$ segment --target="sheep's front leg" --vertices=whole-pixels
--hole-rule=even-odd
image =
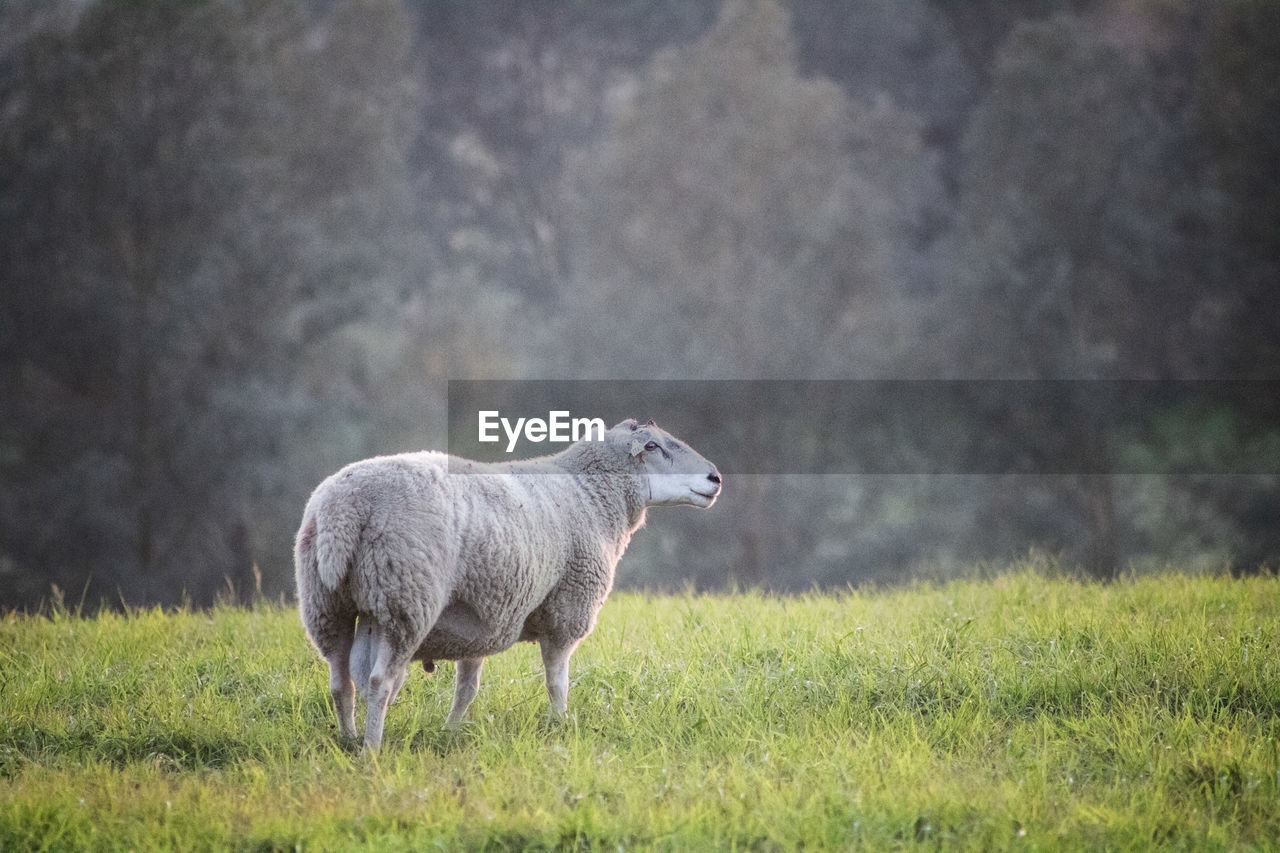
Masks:
[[[468,708],[477,694],[483,662],[483,658],[458,660],[456,668],[456,684],[452,706],[444,728],[452,730],[462,726]]]
[[[569,670],[569,659],[577,644],[561,645],[545,637],[540,642],[550,706],[550,715],[552,719],[562,719],[567,712],[568,704]]]

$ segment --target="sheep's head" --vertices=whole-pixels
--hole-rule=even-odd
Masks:
[[[713,504],[721,491],[721,477],[716,467],[686,444],[650,421],[642,425],[633,419],[616,425],[605,438],[627,454],[647,490],[646,506],[691,505],[706,508]]]

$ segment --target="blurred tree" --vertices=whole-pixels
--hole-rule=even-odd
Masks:
[[[974,113],[962,141],[957,220],[947,256],[953,274],[939,305],[943,317],[974,317],[976,322],[939,324],[945,336],[936,369],[956,375],[1053,379],[1194,377],[1218,371],[1221,340],[1199,320],[1219,296],[1212,285],[1220,281],[1221,248],[1213,242],[1220,208],[1213,188],[1201,175],[1195,134],[1176,104],[1162,102],[1150,52],[1153,42],[1143,20],[1115,16],[1135,9],[1102,6],[1091,20],[1066,14],[1015,26],[998,55],[988,92]],[[1086,476],[1024,483],[1023,490],[1008,489],[989,511],[1004,518],[1038,504],[1044,511],[1040,522],[1023,519],[1021,534],[1062,549],[1095,572],[1109,576],[1119,570],[1118,511],[1110,477]],[[1076,448],[1085,470],[1106,470],[1106,441],[1088,423],[1105,422],[1105,413],[1077,409],[1067,434],[1093,436]],[[1030,500],[1027,490],[1059,495]]]
[[[921,143],[919,121],[888,102],[852,101],[830,80],[801,76],[787,12],[774,0],[729,0],[711,30],[693,44],[660,51],[630,97],[619,103],[605,136],[571,156],[566,165],[566,238],[573,267],[561,295],[564,341],[561,369],[578,375],[730,378],[870,376],[888,369],[910,331],[916,307],[904,284],[894,237],[916,228],[928,201],[937,196],[935,165]],[[778,505],[793,506],[798,516],[848,485],[739,476],[727,511],[738,547],[700,556],[722,576],[728,571],[745,583],[763,583],[794,542],[815,542],[813,529],[791,529],[778,518]],[[800,413],[742,414],[744,454],[761,453],[786,430],[775,419]]]
[[[896,351],[907,308],[889,236],[917,216],[933,175],[913,117],[887,103],[853,103],[831,81],[801,77],[786,12],[773,0],[730,0],[710,33],[692,45],[661,52],[633,96],[620,106],[607,135],[574,155],[566,166],[571,256],[575,262],[561,299],[575,346],[566,364],[602,374],[632,373],[634,353],[646,352],[649,375],[745,377],[873,374]]]
[[[942,0],[848,0],[838,3],[818,3],[790,0],[785,5],[792,15],[800,69],[805,75],[818,74],[836,81],[853,98],[873,102],[887,94],[894,102],[922,118],[929,143],[950,142],[957,134],[960,123],[977,98],[982,69],[972,63],[956,33],[954,18],[979,2],[946,2]],[[993,3],[983,10],[979,28],[989,37],[1001,33],[1001,19],[1027,13],[1028,0],[1017,4]]]
[[[1158,108],[1149,66],[1105,43],[1074,17],[1058,16],[1044,22],[1018,25],[1001,51],[990,90],[973,115],[963,141],[957,226],[949,259],[953,273],[942,309],[948,317],[961,308],[984,319],[980,324],[954,324],[944,372],[1034,378],[1078,378],[1113,375],[1158,377],[1199,372],[1178,350],[1186,347],[1203,264],[1186,247],[1185,232],[1201,220],[1204,189],[1189,170],[1186,133]]]
[[[950,25],[958,51],[964,56],[971,72],[975,74],[985,83],[989,83],[994,60],[1010,31],[1019,22],[1031,19],[1041,19],[1066,6],[1073,7],[1085,6],[1094,0],[1072,0],[1065,4],[1059,0],[1024,0],[1018,3],[1008,3],[1001,0],[929,0],[931,6],[941,11]]]
[[[25,44],[2,91],[6,120],[0,134],[0,228],[6,273],[0,352],[6,382],[14,382],[0,489],[0,553],[25,573],[77,589],[91,576],[99,594],[119,592],[130,600],[172,600],[182,588],[206,601],[225,577],[246,588],[264,541],[288,541],[275,500],[282,479],[296,475],[271,465],[301,402],[291,389],[297,347],[362,314],[378,281],[405,274],[403,128],[398,126],[408,43],[397,6],[387,3],[362,6],[357,25],[343,5],[313,16],[301,4],[101,2],[85,9],[73,30],[36,35]],[[288,588],[287,563],[272,559],[271,588]]]
[[[1280,377],[1280,302],[1274,293],[1280,277],[1280,33],[1280,4],[1266,0],[1230,0],[1211,6],[1196,102],[1200,127],[1207,138],[1215,170],[1227,200],[1228,212],[1222,221],[1226,280],[1202,313],[1202,321],[1217,331],[1224,351],[1223,368],[1229,375],[1268,378]]]
[[[565,150],[594,136],[611,93],[662,44],[689,39],[703,30],[713,16],[715,4],[706,0],[677,3],[653,0],[598,4],[539,3],[504,0],[480,3],[425,0],[408,5],[424,49],[420,72],[424,81],[423,121],[412,155],[423,184],[434,200],[429,215],[439,256],[466,279],[475,278],[543,304],[553,303],[564,269],[558,182]]]

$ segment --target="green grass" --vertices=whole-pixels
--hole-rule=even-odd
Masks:
[[[428,678],[417,669],[389,715],[384,752],[372,760],[337,743],[327,693],[327,670],[307,644],[294,612],[279,607],[45,617],[10,614],[0,620],[0,850],[125,849],[725,849],[1274,849],[1280,841],[1280,582],[1170,575],[1099,586],[1026,574],[893,591],[774,598],[757,595],[615,596],[573,662],[570,722],[550,725],[536,648],[527,643],[490,660],[468,727],[454,735],[440,731],[453,685],[451,666]]]

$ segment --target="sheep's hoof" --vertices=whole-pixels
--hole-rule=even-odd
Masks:
[[[433,674],[436,670],[436,666],[433,660],[422,660],[422,666],[425,673],[429,676]]]

